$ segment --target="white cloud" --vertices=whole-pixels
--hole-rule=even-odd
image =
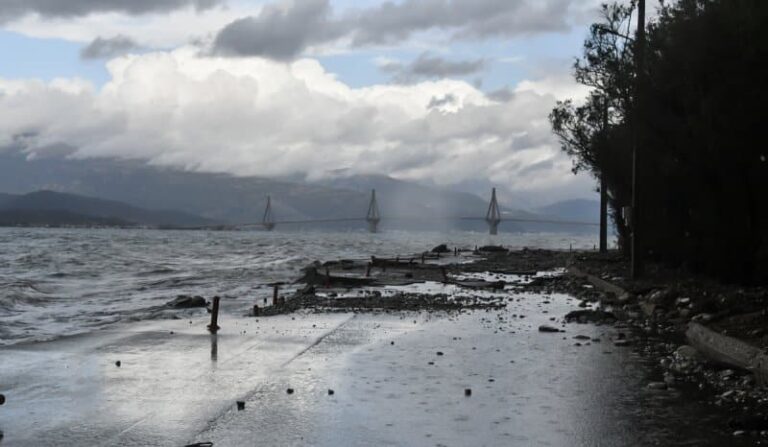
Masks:
[[[170,48],[187,44],[193,40],[209,38],[226,25],[245,15],[256,14],[262,9],[260,5],[245,5],[239,4],[227,7],[222,6],[201,10],[191,7],[182,8],[166,12],[148,13],[138,16],[117,12],[98,12],[76,17],[47,17],[33,14],[24,16],[3,25],[4,29],[32,37],[43,38],[58,38],[76,42],[88,43],[100,37],[122,35],[145,47],[156,48]]]
[[[300,172],[316,178],[343,167],[359,173],[373,172],[449,185],[486,177],[500,186],[542,194],[574,184],[569,161],[559,150],[546,118],[555,100],[548,81],[523,83],[506,101],[495,101],[465,81],[444,80],[408,85],[378,85],[354,89],[336,79],[315,60],[304,59],[288,64],[257,58],[202,58],[196,48],[186,47],[174,51],[125,56],[108,62],[112,80],[99,90],[83,80],[60,80],[53,82],[0,80],[0,140],[0,145],[23,141],[30,153],[43,152],[49,147],[75,147],[75,157],[118,157],[144,159],[154,163],[196,170],[244,175],[275,176]]]

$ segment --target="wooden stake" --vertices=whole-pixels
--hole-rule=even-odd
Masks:
[[[212,309],[211,316],[211,322],[208,326],[208,331],[215,335],[220,328],[217,323],[218,317],[219,306],[220,298],[219,296],[214,296],[213,299]]]

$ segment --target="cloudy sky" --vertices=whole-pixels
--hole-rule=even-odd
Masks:
[[[32,156],[119,157],[193,170],[263,176],[304,175],[317,179],[337,173],[379,173],[477,192],[493,184],[525,206],[576,197],[593,197],[594,181],[585,176],[575,177],[550,131],[547,116],[557,99],[584,97],[586,91],[571,81],[570,68],[598,8],[598,0],[1,0],[0,15],[0,148],[21,147]]]

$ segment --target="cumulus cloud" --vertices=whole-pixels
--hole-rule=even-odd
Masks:
[[[488,63],[483,59],[478,59],[462,61],[449,60],[444,58],[426,53],[422,53],[415,60],[408,64],[404,64],[398,61],[385,61],[378,66],[384,72],[392,74],[394,81],[404,83],[414,82],[424,79],[437,79],[449,77],[460,77],[478,73],[484,69]]]
[[[453,38],[513,37],[548,32],[564,32],[569,30],[573,23],[580,23],[596,10],[598,0],[447,0],[407,0],[397,3],[387,1],[376,7],[350,10],[341,16],[334,15],[328,0],[283,0],[266,7],[257,15],[236,20],[220,31],[214,41],[213,49],[215,53],[245,56],[257,55],[285,59],[301,54],[309,47],[319,46],[344,37],[354,47],[369,45],[400,43],[417,33],[438,30],[449,34]]]
[[[45,17],[73,17],[89,15],[93,13],[116,12],[130,14],[140,14],[165,11],[191,6],[200,9],[207,8],[222,2],[220,0],[1,0],[0,5],[0,23],[18,18],[27,15],[34,14]]]
[[[200,57],[198,49],[186,47],[173,51],[123,56],[107,63],[112,80],[100,89],[80,80],[34,81],[0,81],[0,146],[23,143],[28,153],[43,155],[52,148],[74,148],[72,157],[112,157],[142,159],[152,163],[193,170],[244,175],[277,176],[301,173],[318,179],[341,168],[358,173],[381,173],[407,179],[430,180],[438,184],[454,184],[482,177],[514,189],[538,191],[562,187],[572,181],[569,161],[559,150],[546,117],[556,99],[549,92],[529,90],[515,91],[507,102],[494,101],[467,82],[452,80],[427,81],[414,85],[376,85],[355,89],[337,80],[315,60],[305,59],[286,64],[263,58]],[[531,172],[530,166],[542,167]]]
[[[111,38],[105,38],[99,37],[95,39],[88,45],[82,49],[80,54],[83,59],[106,59],[116,57],[140,48],[138,44],[129,37],[119,35]]]

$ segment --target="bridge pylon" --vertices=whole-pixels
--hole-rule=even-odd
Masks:
[[[275,223],[274,216],[272,211],[271,202],[271,197],[267,196],[266,208],[263,216],[262,223],[263,227],[268,231],[272,231],[275,227]]]
[[[370,233],[377,233],[378,229],[378,225],[381,219],[376,197],[376,193],[375,189],[371,189],[371,197],[367,213],[366,220],[368,224],[368,228]]]
[[[492,195],[488,210],[485,219],[489,226],[489,233],[492,235],[498,235],[498,226],[501,221],[501,214],[496,195],[496,188],[492,188]]]

